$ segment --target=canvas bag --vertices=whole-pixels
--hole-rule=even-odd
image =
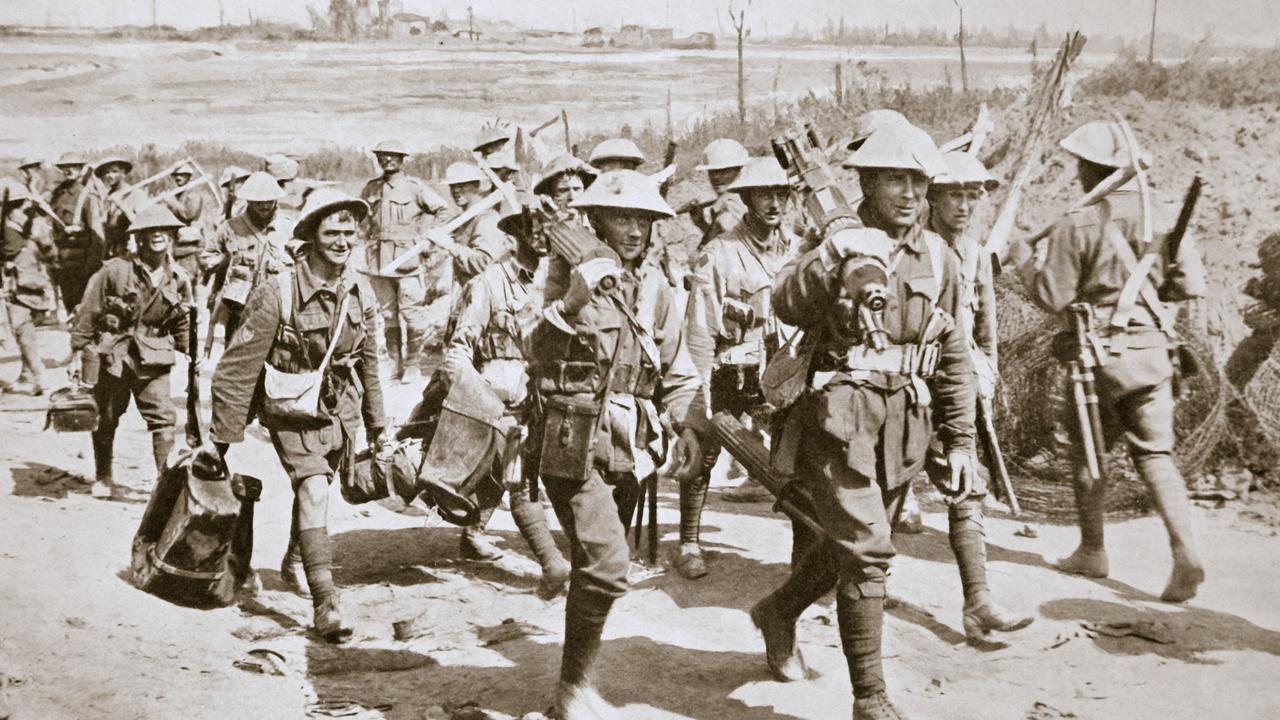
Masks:
[[[320,407],[320,396],[325,372],[334,352],[341,333],[341,319],[345,317],[351,295],[348,290],[345,294],[336,315],[329,345],[319,367],[311,372],[295,373],[281,371],[267,362],[264,367],[264,409],[269,415],[286,418],[309,420],[324,419]],[[294,324],[293,307],[294,284],[292,272],[284,271],[278,277],[280,286],[281,316],[283,322]]]

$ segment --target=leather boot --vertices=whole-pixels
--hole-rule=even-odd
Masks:
[[[545,511],[541,503],[532,501],[524,487],[512,489],[509,493],[512,516],[521,534],[529,545],[541,568],[542,574],[538,592],[538,596],[548,601],[563,592],[570,576],[571,567],[556,545],[548,525]]]
[[[169,430],[161,430],[152,432],[153,458],[156,466],[157,474],[162,473],[167,466],[167,461],[174,444],[173,432]]]
[[[880,691],[864,697],[855,697],[852,716],[854,720],[906,720],[906,716],[890,701],[885,691]]]
[[[321,637],[330,642],[340,643],[350,638],[354,631],[345,621],[338,607],[337,596],[332,577],[331,543],[326,527],[300,530],[298,541],[308,585],[312,592],[313,610],[313,627]]]
[[[763,636],[766,650],[766,661],[775,679],[781,682],[791,682],[803,680],[808,677],[808,670],[796,640],[796,617],[789,617],[778,608],[774,596],[770,595],[751,608],[750,615],[753,623]]]
[[[1162,601],[1174,603],[1186,602],[1197,594],[1199,585],[1205,580],[1205,569],[1197,551],[1191,520],[1191,509],[1184,481],[1172,459],[1167,454],[1143,456],[1137,460],[1137,466],[1152,495],[1153,500],[1163,520],[1169,535],[1173,561],[1173,569],[1168,583],[1161,596]]]
[[[313,612],[313,626],[317,634],[327,641],[333,643],[341,643],[353,637],[354,631],[348,624],[339,609],[336,596],[335,595],[315,606]]]
[[[708,475],[704,474],[681,482],[679,487],[680,517],[680,544],[672,559],[673,564],[680,575],[687,579],[698,579],[707,575],[707,569],[700,545],[700,524],[710,479]]]
[[[963,625],[966,637],[971,642],[983,641],[990,631],[1008,632],[1024,628],[1032,623],[1033,617],[1015,615],[1001,607],[992,599],[987,580],[986,563],[985,532],[980,498],[970,497],[949,508],[948,512],[950,545],[957,561],[965,602],[963,617]]]
[[[565,633],[559,687],[556,700],[558,715],[563,720],[576,720],[612,717],[611,708],[593,690],[593,667],[600,648],[603,628],[615,598],[571,584],[566,604]]]
[[[503,551],[496,547],[483,531],[494,510],[492,507],[481,512],[480,518],[475,524],[464,528],[460,536],[460,554],[465,560],[488,561],[497,560],[503,556]]]
[[[1094,481],[1083,463],[1077,463],[1075,468],[1074,489],[1081,533],[1081,544],[1071,555],[1058,561],[1055,566],[1063,572],[1097,578],[1106,578],[1109,573],[1109,564],[1105,549],[1105,502],[1106,488],[1105,479]]]
[[[95,478],[90,490],[92,497],[103,498],[111,497],[113,482],[113,455],[114,431],[102,431],[96,430],[91,433],[95,466]]]

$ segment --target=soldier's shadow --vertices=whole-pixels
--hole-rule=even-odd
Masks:
[[[14,484],[13,495],[23,497],[44,497],[54,499],[62,499],[71,494],[88,494],[89,486],[82,483],[76,474],[58,467],[36,462],[23,462],[10,469]]]
[[[308,674],[320,701],[352,700],[366,707],[391,705],[387,718],[424,718],[432,706],[443,706],[451,717],[471,717],[460,710],[468,704],[520,717],[529,712],[545,710],[552,705],[562,648],[558,642],[539,642],[523,637],[490,646],[501,658],[491,664],[440,663],[428,655],[415,652],[410,643],[399,649],[328,645],[312,642],[308,647]],[[762,657],[757,654],[692,650],[639,637],[605,640],[597,660],[597,686],[604,698],[613,705],[645,705],[700,720],[788,720],[796,716],[775,712],[771,707],[750,707],[728,696],[744,684],[769,679]],[[697,682],[690,682],[691,672],[696,672]]]
[[[1120,655],[1155,655],[1192,664],[1220,664],[1220,660],[1205,655],[1225,651],[1254,651],[1280,656],[1280,633],[1257,625],[1236,615],[1195,607],[1176,607],[1168,611],[1094,599],[1072,598],[1049,601],[1041,605],[1040,612],[1044,617],[1057,620],[1074,620],[1096,624],[1126,625],[1147,625],[1168,642],[1160,643],[1134,636],[1113,637],[1100,632],[1095,640],[1097,646],[1107,652]]]
[[[493,563],[463,561],[459,556],[458,543],[461,530],[450,526],[435,528],[418,528],[351,530],[333,536],[334,580],[339,587],[382,583],[400,586],[410,586],[441,581],[430,570],[436,568],[450,568],[471,576],[501,583],[513,577]]]

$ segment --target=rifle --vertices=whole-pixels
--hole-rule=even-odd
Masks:
[[[199,344],[198,333],[198,310],[194,305],[188,309],[187,351],[188,357],[188,386],[187,390],[185,431],[187,446],[193,449],[199,449],[203,444],[203,434],[199,414],[199,364],[197,348]]]
[[[977,408],[978,422],[977,427],[979,438],[983,445],[992,468],[995,472],[1006,500],[1014,517],[1018,517],[1021,512],[1020,505],[1013,487],[998,439],[993,419],[994,414],[991,400],[987,398],[979,398]]]
[[[1105,480],[1108,472],[1105,459],[1106,446],[1100,415],[1099,403],[1093,369],[1099,365],[1089,337],[1094,312],[1092,306],[1087,303],[1075,303],[1070,306],[1075,329],[1078,352],[1077,357],[1071,364],[1071,375],[1078,428],[1090,477],[1096,482]]]
[[[664,156],[663,168],[673,168],[678,150],[678,144],[674,139],[670,139],[667,144]],[[659,191],[664,200],[672,183],[672,177],[669,176],[663,179],[659,187]],[[675,175],[673,170],[672,175]]]
[[[1180,212],[1174,227],[1169,235],[1166,246],[1166,261],[1171,265],[1176,263],[1181,244],[1189,227],[1190,221],[1202,190],[1203,182],[1202,178],[1198,173],[1193,179],[1184,199]]]
[[[812,501],[804,490],[798,487],[788,478],[779,477],[770,464],[769,451],[765,446],[762,437],[755,431],[747,428],[731,414],[722,411],[715,414],[711,420],[712,432],[717,441],[746,468],[750,476],[758,481],[778,499],[774,508],[789,516],[792,521],[804,525],[819,537],[827,537],[824,529],[809,513],[807,508],[812,506]]]

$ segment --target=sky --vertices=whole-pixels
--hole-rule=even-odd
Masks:
[[[681,34],[697,31],[730,32],[727,13],[730,0],[394,0],[406,10],[437,18],[442,10],[455,20],[464,17],[469,3],[479,16],[507,18],[523,26],[579,31],[592,25],[615,26],[624,22],[652,25],[670,24]],[[246,23],[250,7],[256,17],[308,24],[307,4],[326,10],[328,0],[2,0],[0,4],[0,24],[80,24],[90,26],[149,23],[154,1],[160,23],[186,28],[217,23],[220,4],[229,23]],[[1138,38],[1148,33],[1152,0],[963,0],[967,24],[1003,29],[1011,23],[1030,30],[1045,21],[1052,32],[1077,27],[1088,34]],[[943,26],[956,22],[955,0],[751,0],[747,22],[755,34],[787,34],[795,25],[818,30],[829,17],[838,19],[842,12],[851,25],[890,23],[890,27]],[[1280,0],[1159,0],[1160,31],[1197,39],[1208,30],[1221,42],[1269,46],[1280,44]],[[747,0],[731,0],[739,7]]]

